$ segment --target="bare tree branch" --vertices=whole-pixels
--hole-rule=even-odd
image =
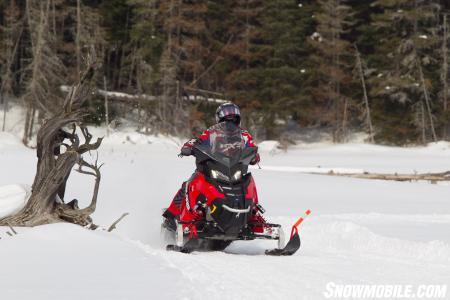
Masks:
[[[107,231],[110,232],[112,232],[115,228],[116,230],[116,225],[123,219],[127,216],[129,215],[128,211],[127,213],[122,214],[122,216],[117,220],[109,227]]]

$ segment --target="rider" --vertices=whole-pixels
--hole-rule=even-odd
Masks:
[[[216,121],[218,124],[212,126],[206,130],[197,138],[193,138],[184,144],[181,150],[180,156],[187,156],[192,155],[192,148],[196,143],[203,144],[209,144],[210,136],[214,131],[215,127],[224,122],[230,122],[237,126],[240,126],[241,116],[239,107],[232,103],[226,103],[219,106],[216,111]],[[170,205],[163,214],[166,219],[171,221],[181,214],[182,201],[184,200],[186,191],[186,184],[189,182],[183,182],[181,187],[173,199]],[[245,147],[256,147],[251,134],[247,131],[241,128],[241,134],[245,143]],[[260,157],[258,153],[250,164],[254,165],[260,162]]]

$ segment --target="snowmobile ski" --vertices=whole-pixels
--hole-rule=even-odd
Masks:
[[[169,251],[184,253],[188,254],[194,251],[200,250],[201,251],[202,250],[201,243],[202,241],[198,239],[190,239],[185,243],[183,244],[178,240],[177,244],[170,244],[166,246],[166,250]]]
[[[266,255],[275,256],[290,256],[296,253],[300,247],[301,243],[300,238],[298,232],[298,227],[303,221],[306,217],[310,215],[311,211],[312,210],[306,210],[305,215],[299,218],[296,223],[292,226],[291,235],[290,239],[284,248],[278,248],[270,250],[266,250],[265,253]]]
[[[297,232],[289,241],[283,249],[280,249],[276,248],[271,250],[266,250],[265,253],[266,255],[275,256],[290,256],[297,252],[301,245],[300,238]]]
[[[167,251],[171,251],[183,253],[189,254],[190,253],[194,250],[184,246],[180,246],[182,247],[176,245],[170,244],[171,245],[167,245],[166,248]]]

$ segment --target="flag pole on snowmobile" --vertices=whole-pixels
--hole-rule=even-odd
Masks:
[[[292,227],[291,232],[290,239],[289,241],[283,249],[278,249],[268,250],[264,253],[272,256],[288,256],[292,255],[299,249],[301,244],[299,235],[298,234],[298,227],[305,219],[305,218],[311,214],[311,210],[309,209],[308,209],[303,216],[302,216],[296,221]]]

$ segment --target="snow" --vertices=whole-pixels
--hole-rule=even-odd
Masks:
[[[264,170],[278,171],[283,172],[305,173],[316,174],[328,174],[332,173],[337,174],[348,174],[352,173],[357,174],[363,174],[365,170],[361,169],[341,168],[323,168],[319,166],[320,167],[302,167],[282,166],[264,166]],[[256,169],[256,167],[251,167],[252,169]]]
[[[145,100],[150,101],[154,101],[158,99],[155,96],[143,94],[129,94],[121,92],[109,91],[104,90],[100,89],[96,89],[95,93],[101,96],[116,99],[122,99],[134,101]],[[222,99],[200,96],[202,95],[191,95],[187,96],[182,96],[183,100],[196,102],[200,101],[204,101],[212,103],[216,103],[221,104],[229,102],[230,101]],[[59,87],[61,91],[66,93],[70,92],[72,87],[67,85],[63,85]]]
[[[0,144],[0,148],[14,144],[21,144],[20,140],[16,137],[22,137],[25,120],[25,109],[17,105],[9,105],[6,115],[4,115],[3,106],[0,106],[0,128],[3,129],[3,125],[5,122],[5,130],[0,132],[0,138],[1,142]],[[33,127],[35,129],[39,126],[35,123]],[[31,144],[36,143],[34,138]]]
[[[216,98],[207,97],[196,95],[190,95],[188,96],[183,96],[183,100],[191,101],[196,102],[201,101],[205,101],[211,103],[223,104],[229,102],[229,100],[220,99]]]
[[[17,212],[24,207],[30,194],[30,189],[31,188],[16,184],[11,185],[0,186],[0,218],[8,216]]]
[[[313,40],[320,42],[322,42],[323,39],[320,33],[316,32],[314,32],[311,36],[310,38]],[[312,17],[314,18],[314,14]]]
[[[423,147],[400,148],[365,144],[355,141],[348,144],[336,145],[326,142],[310,144],[300,143],[283,152],[275,141],[260,142],[261,168],[252,169],[262,203],[269,221],[282,224],[286,231],[307,208],[313,211],[301,226],[302,247],[293,257],[269,257],[263,255],[265,249],[276,247],[274,241],[251,241],[234,243],[223,252],[183,254],[164,251],[160,245],[159,230],[161,209],[167,205],[183,181],[189,177],[195,167],[193,158],[177,158],[181,140],[167,137],[145,136],[125,128],[106,137],[99,153],[99,162],[104,162],[98,206],[93,218],[102,228],[106,228],[126,211],[130,213],[111,234],[102,230],[92,231],[66,224],[56,224],[31,228],[15,228],[17,235],[7,236],[8,228],[0,228],[0,298],[5,299],[286,299],[322,299],[328,282],[351,284],[450,284],[450,204],[449,199],[450,183],[402,182],[371,180],[308,174],[333,171],[405,173],[447,171],[450,167],[450,144],[446,142],[433,143]],[[0,186],[8,186],[0,191],[11,190],[14,197],[0,197],[0,199],[12,199],[20,194],[19,186],[12,188],[11,184],[33,182],[36,159],[34,150],[25,148],[14,135],[2,134],[0,138]],[[68,183],[66,199],[78,198],[81,206],[88,204],[93,187],[93,178],[74,173]],[[92,129],[95,136],[104,136],[105,129]]]
[[[22,144],[21,143],[20,140],[17,139],[17,137],[10,133],[6,132],[0,132],[0,141],[1,141],[0,145],[0,149],[10,147],[15,147]]]
[[[165,299],[174,298],[184,290],[182,273],[168,264],[165,258],[153,251],[145,251],[137,243],[123,241],[115,236],[104,232],[94,232],[66,224],[41,226],[31,229],[17,229],[21,234],[1,240],[0,254],[1,260],[0,281],[2,282],[1,299],[150,299],[149,295],[156,294]]]

